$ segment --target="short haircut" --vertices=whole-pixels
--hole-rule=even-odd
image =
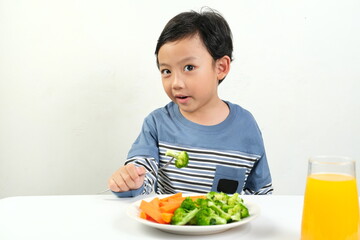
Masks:
[[[231,30],[227,22],[220,13],[210,8],[203,8],[199,13],[194,11],[184,12],[177,15],[168,22],[161,33],[157,43],[155,53],[158,67],[159,67],[158,56],[159,50],[165,43],[177,41],[185,38],[194,36],[198,34],[203,43],[212,57],[215,61],[227,55],[232,60],[233,47]],[[219,83],[223,80],[222,78]]]

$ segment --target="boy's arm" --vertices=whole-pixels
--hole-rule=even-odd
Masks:
[[[272,182],[271,176],[267,161],[266,154],[262,154],[264,155],[256,162],[247,179],[244,189],[244,193],[248,195],[261,195],[272,194],[273,191]]]
[[[156,176],[149,172],[153,171],[157,174],[158,166],[159,153],[158,144],[158,140],[157,138],[158,134],[156,126],[156,118],[154,112],[145,118],[145,119],[140,133],[129,151],[125,165],[133,164],[138,167],[144,167],[147,173],[142,176],[143,185],[137,185],[138,188],[132,188],[120,191],[121,192],[115,192],[113,193],[119,197],[132,197],[144,194],[148,194],[151,193],[155,186],[156,182]]]
[[[253,191],[253,190],[248,188],[244,188],[244,193],[247,195],[271,195],[273,193],[273,189],[271,181],[270,183],[264,186],[260,189],[257,191]]]
[[[155,172],[156,173],[158,169],[157,163],[155,159],[150,157],[139,156],[126,160],[125,165],[129,164],[133,164],[137,167],[143,167],[147,170],[146,171],[143,184],[138,188],[136,189],[132,189],[127,191],[115,192],[113,191],[114,194],[119,197],[134,197],[140,195],[150,194],[154,188],[156,181],[156,176],[151,171]]]

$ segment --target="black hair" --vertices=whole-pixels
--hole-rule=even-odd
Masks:
[[[232,62],[233,47],[231,30],[227,22],[220,13],[210,8],[203,8],[199,13],[194,11],[184,12],[177,15],[168,22],[161,33],[157,43],[155,52],[158,68],[159,66],[158,57],[158,53],[161,47],[168,42],[172,42],[196,35],[197,33],[210,54],[215,61],[225,56],[228,56]],[[219,83],[223,80],[222,78]]]

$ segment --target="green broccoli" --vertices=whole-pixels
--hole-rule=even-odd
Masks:
[[[212,191],[211,191],[207,193],[206,196],[207,199],[212,200],[216,197],[214,196],[218,194],[218,192]]]
[[[243,200],[240,198],[238,192],[230,196],[224,193],[213,192],[209,192],[206,196],[206,198],[199,198],[194,201],[189,197],[185,198],[179,208],[174,212],[174,216],[172,217],[171,224],[176,225],[213,225],[224,224],[235,221],[240,221],[241,219],[249,216],[249,212],[247,208],[243,203]]]
[[[192,210],[187,210],[183,208],[179,207],[181,208],[176,209],[174,213],[174,215],[171,220],[171,224],[174,225],[184,225],[186,224],[195,217],[199,210],[200,209],[196,208]]]
[[[212,200],[213,203],[218,207],[225,212],[228,212],[228,209],[232,208],[234,206],[228,205],[229,204],[222,202],[224,201],[218,200]]]
[[[232,215],[231,216],[232,221],[237,221],[241,220],[241,219],[249,216],[249,212],[246,206],[241,203],[238,203],[233,207],[228,210],[228,214]]]
[[[225,211],[220,208],[222,207],[217,206],[213,201],[209,201],[208,206],[216,212],[220,217],[225,219],[228,222],[232,221],[231,220],[231,215],[226,212]]]
[[[250,216],[248,208],[244,205],[242,204],[240,204],[241,208],[241,212],[240,210],[241,214],[241,218],[244,218]]]
[[[208,207],[208,205],[209,199],[200,198],[196,199],[196,202],[195,202],[198,207],[201,208]]]
[[[229,196],[225,193],[221,192],[217,192],[211,191],[213,192],[210,192],[205,196],[209,199],[215,202],[215,201],[219,201],[225,204],[226,204],[228,199],[229,199]]]
[[[228,212],[229,210],[230,209],[234,207],[234,205],[224,204],[222,203],[220,204],[216,202],[214,203],[219,206],[223,211]]]
[[[232,221],[237,221],[241,220],[241,209],[239,204],[237,204],[237,205],[233,207],[228,210],[228,214],[232,215],[231,216]]]
[[[174,152],[170,150],[167,150],[167,153],[166,151],[165,156],[170,156],[174,158],[175,158],[175,166],[178,168],[182,168],[187,166],[189,162],[189,157],[187,152],[185,151],[178,152]]]
[[[199,225],[197,224],[196,215],[185,225]],[[200,209],[199,210],[200,212]]]
[[[227,222],[227,220],[223,218],[222,218],[218,215],[217,215],[215,211],[208,207],[207,207],[200,209],[200,210],[196,215],[195,217],[197,225],[215,225],[226,224]]]
[[[227,204],[231,206],[235,206],[238,203],[242,203],[243,201],[239,196],[239,194],[237,193],[235,193],[227,199]]]
[[[182,202],[180,206],[180,207],[185,209],[188,210],[192,210],[197,208],[196,204],[195,203],[190,197],[186,197]]]

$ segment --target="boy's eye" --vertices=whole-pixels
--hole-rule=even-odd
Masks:
[[[192,65],[187,65],[184,67],[184,71],[191,71],[195,69],[196,68]]]
[[[162,69],[164,70],[161,70],[161,74],[166,75],[170,74],[171,73],[170,70],[166,69]]]

